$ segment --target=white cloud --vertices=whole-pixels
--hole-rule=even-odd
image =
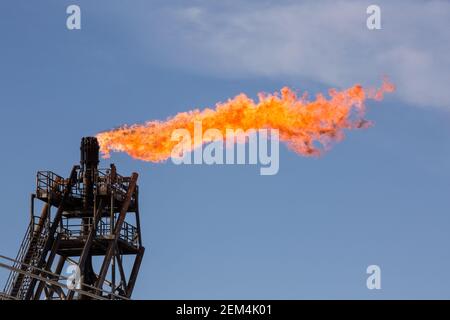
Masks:
[[[388,75],[398,87],[397,96],[411,104],[429,107],[442,107],[450,109],[450,1],[375,1],[381,8],[382,30],[368,30],[366,26],[366,7],[373,2],[349,1],[268,2],[260,1],[256,2],[234,1],[227,3],[201,1],[190,7],[181,6],[165,10],[152,24],[158,26],[157,40],[153,39],[152,50],[164,52],[168,63],[209,73],[228,77],[265,76],[278,78],[287,76],[318,81],[331,86],[347,86],[356,82],[373,85],[379,84],[382,75]]]

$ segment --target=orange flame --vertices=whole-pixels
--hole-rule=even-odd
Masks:
[[[317,95],[314,101],[308,101],[306,92],[300,97],[292,90],[286,87],[282,88],[279,93],[269,94],[259,93],[257,103],[242,93],[224,103],[218,103],[215,109],[206,108],[202,111],[197,109],[180,113],[163,121],[150,121],[144,124],[135,124],[99,133],[97,137],[104,157],[109,157],[111,151],[128,153],[131,157],[145,161],[158,162],[167,160],[171,155],[172,150],[180,142],[171,140],[172,132],[177,129],[187,129],[194,137],[194,121],[201,121],[203,130],[214,128],[220,130],[224,137],[227,129],[241,129],[245,131],[249,129],[278,129],[280,140],[287,144],[290,149],[301,155],[320,155],[333,141],[340,141],[344,137],[343,129],[355,129],[368,127],[372,124],[364,119],[365,109],[364,103],[366,99],[383,100],[383,93],[395,91],[394,85],[385,80],[380,89],[363,89],[360,84],[341,91],[329,89],[329,100],[321,94]],[[193,145],[191,150],[197,147]]]

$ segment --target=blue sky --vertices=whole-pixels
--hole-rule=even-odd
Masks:
[[[399,89],[380,103],[369,102],[368,118],[375,122],[375,127],[362,131],[348,132],[346,139],[320,158],[303,158],[281,146],[279,174],[261,177],[257,166],[180,166],[139,162],[119,153],[111,158],[122,174],[140,172],[142,228],[146,253],[133,297],[144,299],[251,298],[260,299],[343,298],[373,299],[386,298],[450,298],[450,250],[450,150],[449,41],[449,5],[442,1],[399,1],[394,5],[381,0],[383,30],[370,31],[365,28],[365,2],[345,1],[337,2],[319,1],[311,4],[300,1],[272,2],[231,2],[227,5],[203,1],[182,2],[136,1],[132,4],[119,1],[7,1],[0,2],[0,120],[1,166],[3,181],[0,191],[2,202],[0,230],[0,253],[14,257],[28,222],[29,193],[34,191],[36,171],[49,169],[65,176],[79,159],[79,141],[81,137],[124,124],[159,119],[196,107],[202,108],[244,92],[253,97],[260,91],[275,91],[286,85],[313,93],[326,92],[331,85],[340,88],[357,83],[378,86],[382,75],[388,74]],[[79,4],[82,11],[82,30],[67,31],[65,9],[70,4]],[[366,267],[372,264],[380,265],[382,272],[382,290],[366,289]]]

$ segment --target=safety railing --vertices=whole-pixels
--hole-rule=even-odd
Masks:
[[[36,193],[38,198],[46,198],[53,193],[57,194],[61,194],[64,192],[65,184],[64,178],[50,171],[39,171],[37,174],[37,184]]]
[[[97,184],[99,186],[103,185],[107,186],[115,195],[118,200],[123,201],[126,197],[131,180],[130,177],[125,177],[120,175],[116,173],[112,179],[111,169],[98,169],[98,174],[99,172]],[[131,201],[134,202],[136,192],[134,192]]]
[[[69,218],[63,218],[57,232],[61,233],[65,239],[87,238],[89,232],[93,226],[94,221],[94,217],[88,217],[77,219]],[[138,245],[138,232],[136,227],[127,222],[124,222],[120,231],[119,238],[131,245],[136,246]],[[96,237],[102,238],[109,238],[112,234],[114,230],[112,228],[111,218],[107,217],[103,217],[98,223],[96,231]]]
[[[129,187],[130,177],[125,177],[116,173],[113,178],[112,178],[110,169],[98,169],[98,175],[94,184],[97,188],[97,192],[102,192],[99,190],[103,188],[109,192],[113,192],[117,200],[123,201],[125,198]],[[46,199],[53,195],[60,196],[62,195],[69,180],[64,178],[51,171],[39,171],[37,174],[37,181],[36,194],[39,199]],[[71,191],[71,197],[80,198],[84,195],[84,186],[80,177],[77,182],[73,184]],[[134,202],[136,191],[132,196],[131,202]]]

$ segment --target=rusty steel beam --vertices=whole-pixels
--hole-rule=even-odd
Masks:
[[[118,263],[118,267],[121,278],[122,284],[123,282],[123,287],[124,291],[126,290],[127,286],[127,282],[123,266],[122,260],[120,256],[120,254],[116,253],[116,258]]]
[[[13,271],[25,274],[35,279],[43,281],[46,281],[48,284],[58,286],[58,287],[67,289],[67,285],[58,282],[47,278],[42,277],[32,272],[25,272],[22,270],[18,268],[13,267],[0,262],[0,267],[2,267],[10,270]],[[79,289],[73,289],[83,294],[91,297],[95,299],[104,300],[108,300],[102,296],[96,295],[90,292],[86,292]]]
[[[141,263],[144,255],[145,249],[144,247],[141,247],[135,259],[128,283],[126,294],[127,298],[130,298],[134,289]]]

